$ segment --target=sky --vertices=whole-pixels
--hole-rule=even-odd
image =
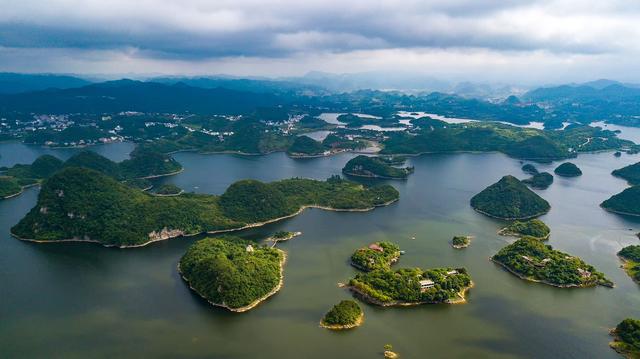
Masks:
[[[455,80],[531,83],[579,82],[601,78],[640,83],[640,0],[396,0],[46,0],[0,0],[0,71],[36,73],[40,72],[112,75],[139,74],[268,76],[272,77],[299,76],[311,71],[338,73],[413,73]]]

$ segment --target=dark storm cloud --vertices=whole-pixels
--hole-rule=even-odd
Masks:
[[[4,5],[5,15],[0,14],[0,46],[12,48],[47,48],[104,49],[135,48],[147,56],[191,59],[236,56],[263,57],[283,57],[293,53],[322,51],[343,52],[362,50],[404,48],[482,48],[500,51],[526,51],[541,50],[563,53],[602,53],[618,50],[618,41],[602,41],[609,38],[604,33],[594,33],[587,27],[590,18],[596,28],[602,11],[610,16],[626,16],[618,10],[637,11],[636,7],[624,8],[615,4],[591,8],[578,1],[499,1],[495,0],[407,1],[200,1],[111,1],[100,4],[93,1],[24,1]],[[579,24],[572,24],[572,17],[561,14],[570,4],[581,18]]]

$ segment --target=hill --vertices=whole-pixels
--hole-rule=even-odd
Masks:
[[[74,76],[47,74],[31,74],[9,73],[0,73],[0,94],[12,94],[50,89],[61,89],[82,87],[90,84],[91,82]]]
[[[377,157],[373,157],[362,155],[353,158],[346,163],[342,170],[343,173],[353,176],[394,179],[406,179],[413,171],[413,167],[405,167],[401,168],[392,166],[389,162],[383,158]]]
[[[237,237],[223,237],[221,238],[209,238],[201,240],[192,245],[180,260],[179,265],[179,271],[183,278],[193,290],[213,305],[220,306],[235,312],[241,312],[249,310],[278,291],[282,285],[284,263],[286,254],[278,249],[258,246],[254,243]]]
[[[96,114],[129,111],[169,113],[238,114],[247,114],[262,106],[272,106],[281,102],[275,95],[239,91],[221,88],[206,89],[179,84],[169,85],[157,83],[126,80],[118,80],[69,89],[56,89],[18,94],[4,95],[0,96],[0,110],[10,112],[14,111],[56,114],[69,113],[83,113]]]
[[[473,197],[470,202],[472,207],[477,211],[486,215],[493,217],[505,219],[526,219],[539,216],[549,211],[550,207],[549,203],[532,191],[525,185],[516,178],[508,175],[503,177],[496,183],[491,185]]]
[[[565,162],[560,165],[554,169],[554,173],[560,176],[565,177],[576,177],[582,175],[582,171],[574,164],[570,162]]]
[[[640,184],[640,162],[634,164],[626,166],[622,168],[612,171],[612,175],[625,179],[630,185],[636,185]]]
[[[145,245],[152,242],[185,235],[241,229],[295,215],[308,206],[347,211],[362,211],[385,205],[398,199],[398,192],[389,185],[366,187],[355,183],[334,178],[324,181],[301,179],[290,179],[266,184],[252,180],[239,181],[231,185],[222,196],[187,194],[171,197],[154,196],[129,187],[102,173],[85,168],[69,167],[58,172],[44,181],[35,207],[11,230],[19,238],[40,241],[87,241],[100,243],[107,246],[130,247]]]
[[[613,196],[601,203],[601,207],[608,211],[616,213],[636,216],[640,216],[640,186],[632,186],[634,187],[627,188],[621,192]]]

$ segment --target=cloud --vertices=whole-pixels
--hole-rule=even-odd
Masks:
[[[57,68],[73,54],[80,59],[101,53],[110,58],[127,59],[126,64],[158,64],[153,68],[174,68],[177,63],[201,69],[205,64],[242,63],[255,62],[263,68],[289,62],[294,59],[328,58],[334,65],[333,71],[346,71],[350,64],[337,64],[333,59],[354,59],[365,53],[363,61],[368,63],[367,56],[384,52],[390,64],[402,64],[406,59],[388,56],[392,54],[422,58],[425,53],[448,56],[466,53],[476,59],[491,60],[478,54],[493,54],[492,59],[515,65],[526,55],[561,62],[563,58],[591,63],[604,58],[623,60],[640,52],[639,38],[640,2],[621,0],[598,1],[586,0],[405,0],[401,2],[389,0],[212,0],[113,0],[107,1],[85,0],[0,0],[0,43],[4,55],[12,54],[1,67],[19,66],[21,58],[32,58],[25,66]],[[45,50],[51,55],[39,61],[31,55]],[[85,59],[83,67],[90,68],[96,63]],[[181,72],[190,72],[187,66]]]

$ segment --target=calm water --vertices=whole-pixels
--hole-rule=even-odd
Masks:
[[[512,240],[495,234],[503,223],[475,213],[468,205],[469,198],[507,173],[524,178],[518,161],[499,154],[466,154],[421,156],[410,160],[416,171],[407,181],[390,182],[402,193],[399,203],[367,213],[338,213],[312,209],[292,219],[241,234],[254,240],[278,230],[303,231],[303,235],[280,246],[289,253],[283,290],[249,313],[233,314],[210,306],[187,289],[174,270],[180,257],[197,238],[175,239],[137,249],[119,250],[88,244],[36,244],[21,242],[9,236],[8,230],[35,204],[38,188],[28,189],[23,195],[0,203],[0,357],[55,357],[74,358],[97,357],[288,358],[380,358],[383,345],[390,342],[404,358],[446,357],[473,358],[615,358],[617,354],[608,348],[608,329],[627,316],[640,317],[640,288],[623,273],[615,254],[622,246],[639,242],[634,233],[640,229],[640,221],[605,213],[597,204],[626,187],[624,182],[609,175],[611,170],[640,160],[640,156],[615,157],[610,153],[582,155],[575,160],[585,175],[571,179],[556,178],[551,188],[539,192],[554,208],[542,218],[552,229],[551,245],[579,256],[598,267],[617,283],[616,288],[559,289],[522,281],[493,265],[488,258]],[[346,262],[354,249],[380,239],[396,241],[406,252],[398,266],[467,266],[477,286],[471,290],[468,304],[384,309],[364,304],[365,324],[354,331],[335,333],[317,327],[319,319],[334,303],[351,295],[336,286],[356,273]],[[323,179],[338,172],[352,155],[312,159],[291,159],[280,153],[261,157],[181,153],[174,155],[185,167],[184,173],[162,180],[176,184],[189,191],[218,194],[233,182],[247,177],[268,181],[295,176]],[[26,162],[26,152],[33,157],[45,150],[12,144],[0,144],[3,163]],[[476,237],[467,250],[453,250],[448,242],[455,234],[470,234]],[[122,159],[123,144],[101,147],[100,152],[114,159]],[[48,151],[65,157],[68,151]],[[538,166],[549,171],[553,166]]]

